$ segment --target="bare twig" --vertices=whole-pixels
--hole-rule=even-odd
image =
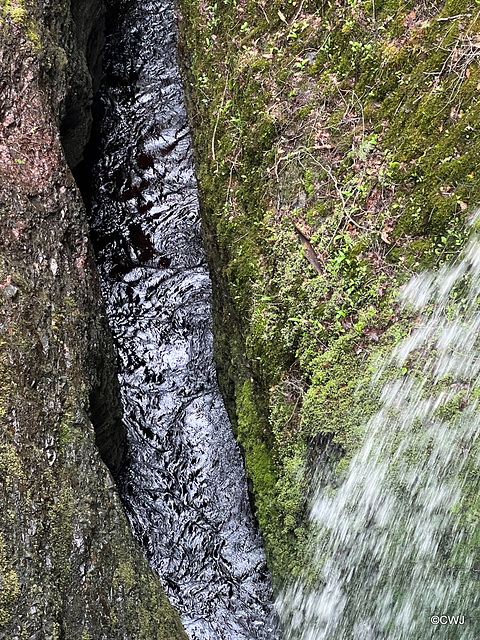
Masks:
[[[268,24],[270,25],[270,22],[266,13],[265,12],[264,7],[260,2],[259,4],[260,8],[263,13]]]
[[[224,89],[220,106],[217,113],[217,117],[212,137],[211,147],[213,163],[216,159],[215,152],[215,138],[220,116],[222,112],[225,98],[228,85],[228,75],[227,75]]]
[[[293,417],[297,408],[300,399],[300,395],[296,400],[295,405],[291,414],[287,421],[285,423],[284,427],[286,427]]]
[[[454,16],[448,17],[439,18],[438,17],[437,22],[441,22],[454,20],[460,18],[467,17],[471,17],[472,14],[470,13],[466,14],[458,14]]]
[[[371,231],[371,227],[366,227],[356,222],[349,214],[347,210],[347,205],[339,184],[335,176],[329,168],[325,166],[321,163],[308,152],[306,153],[311,157],[312,161],[322,168],[332,181],[334,183],[335,189],[342,202],[342,212],[346,219],[352,224],[361,230]]]
[[[300,6],[295,16],[291,22],[290,25],[291,26],[295,23],[301,12],[303,8],[304,2],[304,0],[302,0],[300,4]]]

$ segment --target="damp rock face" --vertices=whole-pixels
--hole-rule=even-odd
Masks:
[[[101,34],[93,17],[82,30],[80,12],[63,0],[55,0],[45,7],[41,3],[0,5],[0,368],[0,638],[17,639],[180,639],[187,638],[179,619],[136,544],[127,525],[112,476],[116,473],[122,460],[125,435],[119,417],[111,344],[103,314],[96,272],[89,245],[83,203],[66,162],[60,141],[59,122],[62,115],[68,142],[64,145],[73,165],[80,157],[89,131],[89,107],[94,81],[91,74],[98,62]],[[88,16],[102,15],[102,6],[91,4]]]
[[[480,117],[480,67],[472,62],[470,43],[479,39],[480,16],[469,0],[407,4],[391,0],[347,2],[307,2],[277,3],[200,3],[195,0],[181,0],[180,53],[184,63],[203,215],[203,225],[213,285],[215,351],[220,384],[243,450],[270,569],[277,588],[302,573],[310,573],[312,562],[306,541],[310,534],[306,505],[314,469],[321,463],[332,472],[333,488],[362,441],[363,424],[378,408],[369,386],[378,358],[384,358],[416,323],[417,315],[398,314],[397,293],[411,274],[453,259],[470,233],[464,223],[480,203],[480,183],[477,179],[480,136],[476,127]],[[479,519],[472,501],[467,518]]]

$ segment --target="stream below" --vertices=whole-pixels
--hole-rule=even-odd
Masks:
[[[169,598],[178,610],[191,640],[273,640],[278,637],[270,583],[261,539],[251,512],[242,457],[233,435],[217,382],[213,353],[210,280],[202,244],[198,196],[182,84],[177,65],[175,12],[170,0],[134,2],[108,37],[104,62],[105,78],[100,97],[102,115],[97,126],[96,140],[98,159],[93,170],[93,193],[91,205],[91,226],[107,313],[119,356],[121,393],[128,434],[128,454],[120,488],[130,522],[153,568],[159,573]]]

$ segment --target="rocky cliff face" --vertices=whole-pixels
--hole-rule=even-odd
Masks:
[[[378,358],[409,333],[416,316],[399,315],[396,297],[400,286],[414,273],[456,258],[469,232],[464,221],[479,203],[480,22],[478,3],[471,0],[334,0],[304,0],[297,2],[216,2],[209,5],[192,0],[181,0],[184,21],[180,22],[190,86],[191,109],[207,240],[216,287],[216,350],[222,382],[243,449],[268,557],[277,584],[300,573],[311,560],[305,553],[308,526],[305,519],[306,495],[313,465],[320,457],[335,488],[362,438],[362,426],[377,404],[368,386]],[[478,507],[471,506],[467,517],[478,519]],[[473,480],[467,491],[478,493]]]
[[[40,2],[28,5],[2,0],[0,7],[0,325],[0,638],[56,638],[90,640],[117,638],[186,638],[178,618],[131,536],[109,468],[115,473],[122,459],[124,436],[115,395],[114,363],[87,232],[84,207],[60,143],[59,120],[62,116],[65,150],[72,166],[80,160],[89,130],[92,75],[99,63],[102,7],[98,3]]]

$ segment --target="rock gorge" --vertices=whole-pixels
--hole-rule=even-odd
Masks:
[[[309,571],[307,506],[312,473],[321,466],[324,485],[335,489],[363,439],[362,426],[379,405],[369,386],[378,358],[390,353],[418,322],[418,312],[398,307],[397,293],[412,275],[456,259],[471,232],[465,223],[479,203],[478,153],[480,149],[480,6],[476,0],[304,0],[300,2],[221,0],[210,3],[180,0],[178,17],[180,57],[184,71],[203,211],[204,235],[214,287],[214,329],[218,376],[234,429],[244,454],[251,493],[276,588]],[[90,133],[92,97],[100,82],[105,7],[98,2],[2,0],[0,56],[0,215],[1,382],[0,481],[0,638],[133,638],[186,638],[180,623],[128,529],[113,479],[121,465],[125,441],[115,380],[115,358],[102,305],[83,203],[69,168],[79,164]],[[460,520],[474,524],[480,517],[478,468],[472,463],[467,469]],[[459,386],[441,417],[454,422],[478,391]],[[474,573],[480,568],[479,536],[462,541],[455,562],[468,557]],[[414,357],[404,364],[409,375],[420,375],[421,365]],[[443,380],[446,390],[454,387],[456,380]],[[455,315],[455,299],[447,310]]]

